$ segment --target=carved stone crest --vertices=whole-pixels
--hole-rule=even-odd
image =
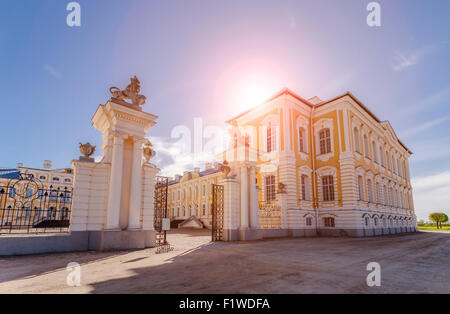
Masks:
[[[135,76],[130,79],[131,83],[123,90],[117,87],[112,87],[110,88],[110,92],[112,95],[112,97],[123,101],[126,99],[131,100],[131,104],[139,107],[146,103],[146,98],[144,95],[140,95],[140,83],[139,79]]]
[[[282,194],[286,193],[285,186],[285,184],[284,184],[280,182],[279,182],[278,186],[278,190],[277,192],[278,194]]]

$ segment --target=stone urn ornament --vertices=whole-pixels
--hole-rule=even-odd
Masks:
[[[156,154],[156,152],[152,149],[152,145],[150,141],[148,139],[147,141],[143,147],[143,155],[146,162],[147,163],[149,163],[151,158],[153,158]]]
[[[80,141],[79,145],[79,149],[81,154],[85,156],[80,156],[80,160],[87,161],[94,161],[94,158],[91,158],[91,155],[93,155],[96,149],[96,146],[93,146],[88,142],[84,144],[83,145]]]
[[[225,178],[229,178],[229,175],[231,171],[231,169],[227,161],[225,160],[221,166],[220,171],[221,169],[221,171],[224,175]]]

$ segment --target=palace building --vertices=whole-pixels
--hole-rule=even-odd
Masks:
[[[73,171],[71,168],[61,169],[52,169],[52,161],[45,160],[42,168],[35,168],[25,167],[22,163],[17,164],[16,168],[0,168],[0,231],[13,225],[19,227],[41,224],[43,220],[68,220],[70,215],[70,209],[73,180]]]
[[[231,229],[245,230],[250,229],[258,230],[256,237],[326,235],[367,236],[416,231],[417,227],[410,179],[409,158],[412,153],[398,137],[388,121],[382,121],[354,96],[349,92],[324,102],[317,97],[305,99],[288,89],[284,89],[264,103],[227,121],[232,127],[229,149],[219,156],[219,160],[229,163],[232,177],[240,184],[236,194],[240,220],[227,223],[235,226]],[[199,225],[198,220],[206,227],[210,226],[211,183],[218,184],[224,177],[219,163],[215,167],[209,166],[205,171],[195,170],[176,177],[169,185],[169,209],[173,219],[186,220],[182,223],[190,226]],[[246,239],[254,237],[240,231],[241,236],[229,234],[228,238]]]

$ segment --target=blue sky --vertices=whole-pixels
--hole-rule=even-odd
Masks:
[[[193,118],[201,117],[206,125],[220,125],[226,119],[243,110],[242,90],[249,81],[261,83],[267,96],[286,86],[305,97],[330,98],[349,90],[383,120],[389,120],[399,136],[415,154],[411,159],[411,170],[415,187],[416,206],[421,218],[427,211],[447,209],[450,199],[450,90],[449,1],[381,0],[382,27],[370,28],[366,23],[368,0],[318,0],[312,1],[252,0],[126,1],[112,0],[78,1],[81,6],[81,28],[71,28],[66,25],[67,0],[3,0],[0,12],[0,42],[1,142],[0,167],[10,167],[21,161],[28,166],[40,167],[44,159],[51,159],[56,167],[70,167],[70,161],[78,156],[78,142],[90,142],[99,145],[101,141],[100,133],[92,128],[90,120],[97,106],[109,99],[108,88],[113,85],[124,87],[131,75],[137,75],[142,83],[142,93],[150,98],[143,109],[159,116],[158,123],[148,134],[160,141],[169,141],[171,129],[178,124],[193,127]]]

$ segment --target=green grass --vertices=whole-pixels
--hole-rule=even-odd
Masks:
[[[450,226],[442,226],[442,229],[437,229],[436,226],[418,226],[419,230],[423,230],[440,231],[450,231]]]

